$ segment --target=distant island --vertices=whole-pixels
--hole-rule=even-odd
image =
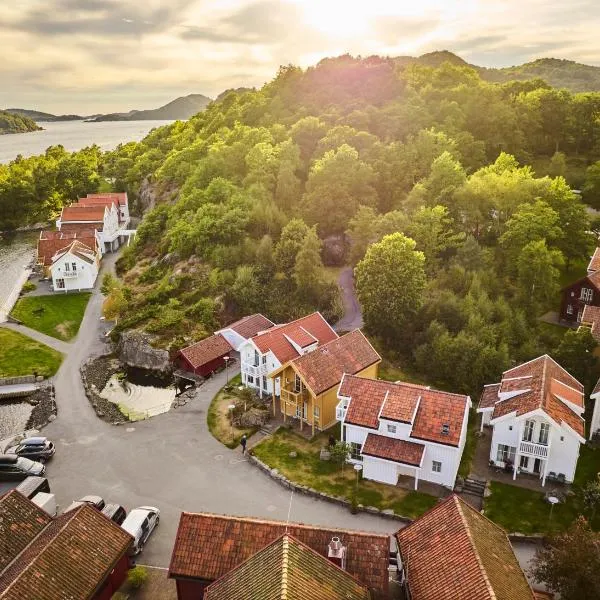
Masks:
[[[27,117],[13,114],[5,111],[0,111],[0,135],[7,134],[15,134],[41,130],[42,128],[35,123],[35,121]]]
[[[208,97],[201,94],[191,94],[187,96],[178,98],[156,109],[144,110],[133,110],[127,113],[115,113],[96,116],[87,120],[90,122],[117,121],[159,120],[186,120],[205,109],[212,100]]]
[[[82,120],[87,118],[79,115],[55,115],[39,111],[17,108],[6,108],[5,112],[30,119],[36,122],[50,122],[65,121]]]

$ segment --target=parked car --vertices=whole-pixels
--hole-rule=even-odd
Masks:
[[[94,495],[86,495],[78,500],[73,502],[66,508],[64,512],[68,512],[82,505],[83,504],[87,504],[101,511],[105,506],[105,501],[100,496]]]
[[[160,518],[160,512],[158,508],[147,506],[143,506],[132,510],[130,512],[121,525],[121,527],[131,535],[134,539],[134,543],[131,552],[135,555],[139,554],[143,548],[154,528],[158,526]]]
[[[105,505],[101,512],[113,521],[119,525],[121,525],[125,519],[127,515],[125,508],[118,504],[110,503]]]
[[[47,478],[36,476],[28,476],[16,486],[16,490],[20,492],[23,495],[30,499],[39,492],[50,493],[50,486]]]
[[[43,476],[45,472],[45,466],[39,462],[36,462],[24,457],[20,457],[14,454],[8,455],[0,455],[0,480],[22,480],[31,475],[38,476]]]
[[[23,440],[17,445],[6,449],[5,454],[13,454],[41,462],[45,462],[51,458],[55,452],[55,445],[45,437],[31,437]]]
[[[31,499],[33,503],[40,507],[52,517],[56,517],[58,512],[58,506],[56,502],[56,498],[54,494],[43,492],[39,492]]]

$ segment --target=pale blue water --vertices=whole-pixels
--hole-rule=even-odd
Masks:
[[[47,147],[62,144],[68,152],[78,150],[96,143],[102,150],[112,150],[120,143],[126,143],[130,141],[140,141],[151,129],[173,122],[171,121],[125,121],[90,123],[82,121],[67,121],[61,122],[38,123],[45,130],[19,134],[0,135],[0,163],[7,163],[14,159],[19,153],[25,157],[44,153]]]

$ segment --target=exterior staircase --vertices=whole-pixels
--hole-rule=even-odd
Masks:
[[[465,478],[462,493],[466,493],[483,498],[485,490],[486,485],[486,481],[479,480],[470,478]]]

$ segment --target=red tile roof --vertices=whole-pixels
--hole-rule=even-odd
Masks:
[[[267,331],[253,337],[252,340],[259,350],[263,354],[270,350],[274,354],[281,364],[283,364],[299,356],[298,352],[286,336],[298,334],[303,329],[318,340],[318,344],[324,344],[338,337],[335,332],[320,313],[316,312],[287,324],[275,326],[271,328]]]
[[[61,218],[60,216],[61,223],[73,221],[76,222],[90,222],[97,223],[95,222],[103,223],[106,207],[102,206],[94,206],[88,207],[73,205],[62,208]]]
[[[204,593],[204,600],[231,600],[235,599],[288,600],[370,600],[371,596],[367,588],[348,573],[287,533],[269,545],[210,585]]]
[[[594,271],[592,272],[599,271],[600,269],[600,247],[597,247],[595,250],[593,255],[587,267],[587,272]]]
[[[515,412],[519,416],[529,413],[540,408],[559,424],[564,422],[583,438],[585,433],[584,419],[559,398],[565,399],[583,409],[584,405],[583,386],[556,362],[546,354],[535,359],[504,372],[503,378],[527,377],[527,391],[507,399],[497,402],[494,406],[493,419]]]
[[[291,361],[294,368],[314,395],[318,395],[338,385],[345,374],[355,375],[382,359],[359,329],[329,342]]]
[[[345,376],[337,396],[350,397],[350,401],[345,418],[345,423],[378,429],[379,421],[379,413],[384,418],[384,413],[393,416],[415,415],[408,420],[412,425],[410,438],[455,446],[459,445],[465,417],[469,409],[470,402],[467,396],[434,390],[427,387],[399,382],[394,383],[381,380],[372,380],[364,378]],[[448,433],[442,433],[447,425]],[[389,400],[390,408],[385,408]]]
[[[517,560],[505,532],[498,526],[479,513],[456,495],[452,495],[396,534],[411,596],[415,600],[534,600],[533,593]]]
[[[500,385],[499,393],[509,393],[531,389],[532,380],[531,376],[522,376],[514,378],[503,378]]]
[[[378,435],[373,433],[369,433],[362,448],[361,454],[372,456],[412,466],[421,466],[423,456],[425,448],[424,445],[404,440]]]
[[[169,577],[193,578],[206,581],[214,581],[230,571],[263,549],[286,532],[322,556],[327,556],[328,545],[333,537],[339,537],[348,550],[346,570],[368,588],[385,595],[388,590],[389,536],[371,533],[358,532],[271,521],[209,514],[183,512],[181,517],[169,568]]]
[[[589,327],[592,335],[596,341],[600,343],[600,307],[590,305],[586,305],[584,308],[581,321],[581,325]]]
[[[304,328],[300,327],[286,335],[292,342],[301,348],[305,348],[318,342],[318,341],[314,336],[307,332]]]
[[[127,552],[132,542],[131,536],[104,515],[88,505],[84,505],[49,521],[30,543],[0,574],[0,599],[5,600],[22,600],[31,598],[37,600],[55,600],[59,598],[89,599],[110,573],[116,564]],[[23,520],[33,521],[23,510]]]
[[[484,388],[479,401],[478,408],[480,409],[493,407],[495,403],[499,400],[498,395],[500,388],[500,384],[487,384]]]
[[[87,198],[103,198],[107,197],[111,198],[115,197],[120,205],[128,205],[128,200],[127,193],[123,192],[104,192],[106,193],[91,194],[87,194]]]
[[[247,316],[221,329],[221,331],[227,329],[231,329],[243,338],[248,339],[255,336],[260,333],[271,329],[274,325],[274,323],[259,313]]]
[[[52,265],[52,257],[60,250],[66,247],[74,240],[78,240],[91,249],[96,252],[97,250],[97,241],[94,229],[89,229],[89,226],[83,226],[87,228],[71,231],[41,231],[37,249],[38,262],[47,266]]]
[[[58,251],[52,258],[52,262],[53,264],[62,258],[65,254],[69,253],[92,265],[96,260],[96,252],[78,240],[74,240],[67,246]]]
[[[215,334],[207,338],[180,350],[180,354],[195,368],[206,364],[218,358],[227,354],[233,350],[232,346],[229,343],[221,334]]]
[[[73,206],[82,207],[87,207],[104,206],[110,209],[113,206],[118,209],[118,200],[113,197],[88,197],[78,199],[78,202]]]

